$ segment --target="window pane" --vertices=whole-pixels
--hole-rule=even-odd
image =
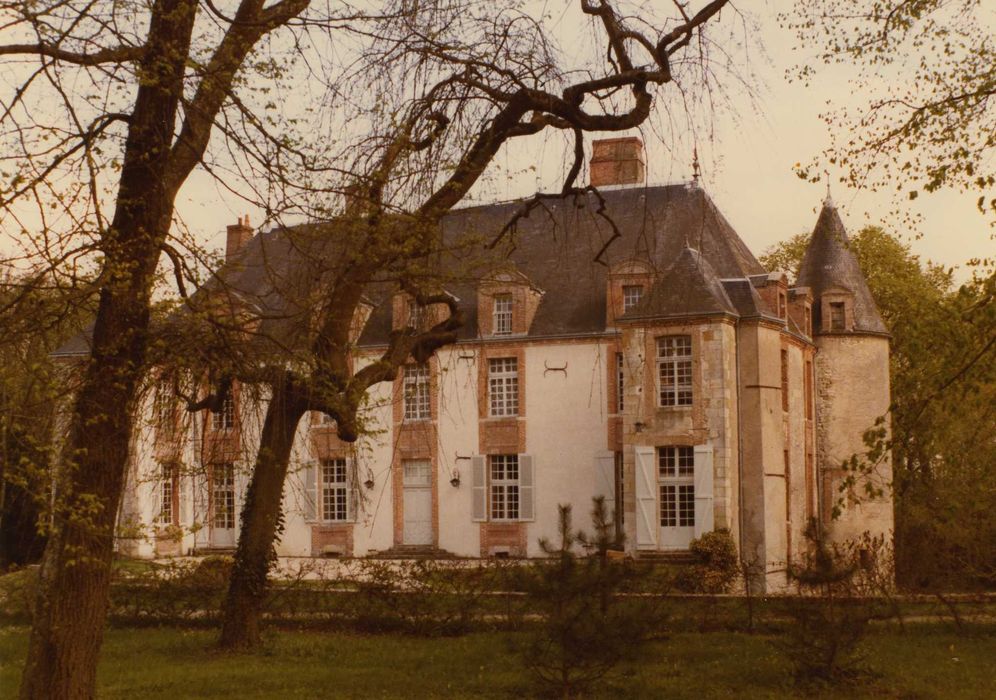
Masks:
[[[677,525],[677,513],[676,486],[672,485],[663,485],[660,487],[661,497],[661,527],[673,527]]]
[[[518,414],[518,391],[517,358],[494,358],[489,360],[489,403],[491,416],[513,416]]]

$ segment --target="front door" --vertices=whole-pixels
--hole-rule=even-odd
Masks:
[[[662,549],[688,549],[694,536],[695,518],[694,449],[689,446],[667,446],[658,448],[659,487],[660,497],[660,545]]]
[[[235,482],[234,465],[230,463],[215,464],[212,470],[211,497],[212,516],[211,547],[234,547],[236,540],[236,521]]]
[[[403,464],[403,544],[424,546],[433,544],[432,500],[432,475],[431,462],[427,460],[405,460]]]

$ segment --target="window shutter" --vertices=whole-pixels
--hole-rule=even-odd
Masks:
[[[317,520],[318,468],[315,462],[310,461],[306,463],[303,473],[304,489],[303,488],[302,511],[306,522],[313,522]]]
[[[713,488],[713,447],[709,445],[696,445],[694,449],[694,482],[695,504],[695,518],[694,537],[699,538],[702,534],[712,531],[714,527]]]
[[[352,458],[346,458],[347,490],[347,520],[351,522],[355,522],[356,516],[356,504],[359,496],[358,489],[358,475],[356,469],[356,461]]]
[[[482,455],[474,455],[472,458],[472,520],[478,522],[486,520],[487,491],[486,476],[486,458]]]
[[[655,471],[655,449],[651,446],[635,446],[636,476],[635,492],[636,500],[636,547],[642,549],[655,549],[657,545],[659,529],[659,522],[657,516],[657,483]]]
[[[243,505],[245,504],[251,473],[235,464],[233,465],[235,494],[236,528],[241,528],[242,520],[242,513]]]
[[[200,468],[192,477],[194,496],[193,501],[193,514],[192,521],[196,522],[202,525],[208,524],[209,497],[209,480],[204,468]]]
[[[535,517],[534,486],[535,485],[533,456],[525,454],[519,454],[518,458],[519,464],[519,521],[533,521]]]
[[[615,490],[615,453],[610,451],[608,452],[603,452],[597,456],[596,461],[595,489],[592,496],[604,496],[606,504],[610,511],[614,508]]]
[[[162,465],[156,462],[156,478],[152,481],[153,501],[153,509],[150,523],[155,524],[159,523],[163,507],[162,494]]]
[[[181,467],[178,479],[178,501],[177,508],[179,524],[184,525],[188,524],[193,521],[192,506],[192,487],[193,479],[189,476],[185,474]]]

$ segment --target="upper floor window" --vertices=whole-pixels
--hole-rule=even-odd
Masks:
[[[692,405],[692,365],[691,336],[687,335],[662,336],[657,340],[658,354],[657,362],[659,381],[659,406],[663,407]]]
[[[636,306],[642,298],[644,287],[641,285],[624,285],[622,289],[623,293],[623,313],[627,312]]]
[[[424,364],[418,365],[408,365],[404,367],[403,389],[404,393],[404,420],[425,420],[431,417],[430,393],[429,388],[429,368]]]
[[[807,304],[805,308],[805,332],[807,336],[812,336],[812,308]]]
[[[845,306],[844,302],[829,302],[830,316],[830,330],[845,330]]]
[[[518,415],[518,379],[517,358],[493,358],[489,360],[489,371],[488,380],[490,416],[513,416]]]
[[[778,296],[778,313],[780,318],[785,319],[787,318],[787,297],[785,293],[779,291]]]
[[[418,330],[425,325],[425,311],[424,307],[420,306],[413,300],[408,303],[407,326],[413,330]]]
[[[511,294],[502,294],[494,296],[493,322],[493,335],[510,335],[512,331],[513,300]]]
[[[624,368],[624,357],[623,353],[616,353],[616,403],[617,413],[623,413],[624,409],[624,391],[625,387]]]
[[[348,520],[349,510],[349,484],[348,463],[345,458],[336,458],[321,460],[321,516],[324,521],[343,521]]]
[[[786,412],[789,410],[789,382],[788,359],[788,351],[783,349],[781,352],[781,402],[783,411]]]
[[[173,392],[172,387],[169,383],[163,382],[156,387],[154,402],[154,411],[157,430],[166,435],[171,435],[176,427],[176,404]]]
[[[233,397],[230,394],[225,397],[219,411],[212,411],[212,430],[227,430],[233,428],[235,423],[235,405]]]

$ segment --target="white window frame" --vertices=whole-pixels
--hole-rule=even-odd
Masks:
[[[413,299],[407,303],[407,315],[406,324],[408,328],[417,331],[424,326],[425,318],[425,311],[424,307],[418,305],[416,301]]]
[[[657,357],[658,407],[682,407],[691,406],[693,402],[692,369],[692,341],[690,335],[666,335],[657,338]]]
[[[211,411],[212,430],[216,431],[230,430],[235,426],[235,404],[234,397],[229,393],[224,399],[221,407],[219,411]]]
[[[644,291],[644,285],[623,285],[622,290],[622,306],[624,315],[641,302]]]
[[[156,388],[154,403],[154,415],[156,423],[156,428],[162,435],[169,436],[174,434],[176,427],[175,399],[173,395],[172,386],[166,382],[160,382]]]
[[[518,357],[503,357],[501,358],[488,358],[488,393],[489,413],[490,417],[509,417],[519,415]]]
[[[320,520],[324,522],[348,522],[350,518],[350,460],[343,458],[328,458],[320,460],[319,468],[320,490],[319,496]]]
[[[216,528],[231,529],[235,527],[236,520],[235,505],[235,468],[233,463],[229,462],[213,464],[212,471],[212,526]],[[224,500],[223,507],[219,507],[220,500]]]
[[[488,501],[489,519],[498,522],[516,522],[520,520],[521,508],[521,499],[519,455],[515,454],[488,455],[489,496]]]
[[[430,374],[428,364],[414,364],[403,366],[403,393],[404,421],[427,420],[431,419]]]
[[[512,334],[513,327],[512,323],[513,319],[513,299],[512,294],[496,294],[493,299],[493,335],[500,336],[506,336]]]
[[[660,527],[695,527],[696,520],[695,505],[695,461],[694,446],[662,446],[657,448],[660,501]]]

